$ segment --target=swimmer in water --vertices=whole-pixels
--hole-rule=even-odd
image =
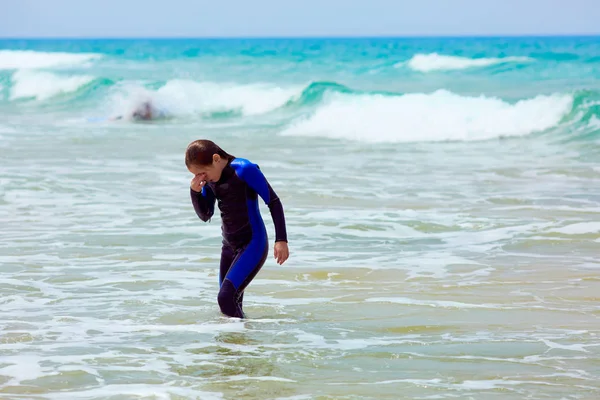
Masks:
[[[222,313],[230,317],[245,318],[242,305],[244,291],[262,267],[268,254],[268,241],[267,232],[259,210],[259,196],[267,205],[274,223],[275,233],[274,256],[278,264],[283,264],[289,257],[285,219],[281,201],[257,165],[246,159],[233,157],[210,140],[196,140],[188,145],[185,156],[185,162],[188,169],[194,176],[190,185],[191,202],[198,217],[205,222],[209,221],[214,213],[214,205],[217,200],[222,222],[222,244],[220,264],[218,303]]]
[[[130,119],[138,121],[148,121],[157,119],[164,118],[165,114],[161,111],[157,109],[152,105],[151,101],[144,101],[143,103],[137,106],[131,114]],[[121,115],[111,119],[115,120],[120,120],[125,117]]]
[[[153,108],[150,102],[148,101],[146,102],[145,102],[132,113],[132,118],[136,120],[152,120],[153,118]]]

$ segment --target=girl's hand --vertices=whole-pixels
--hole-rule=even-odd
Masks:
[[[205,180],[201,180],[205,177],[202,175],[196,175],[192,180],[190,185],[191,189],[195,191],[196,192],[201,192],[206,182]]]
[[[281,241],[279,241],[275,243],[274,248],[274,258],[276,259],[277,263],[281,265],[282,264],[288,259],[289,255],[289,251],[287,242]]]

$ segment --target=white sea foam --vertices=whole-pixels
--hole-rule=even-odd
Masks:
[[[443,90],[430,93],[413,93],[399,96],[331,94],[325,102],[309,117],[297,121],[284,131],[282,135],[319,136],[368,142],[406,142],[462,140],[466,141],[490,139],[505,136],[521,136],[546,130],[557,125],[560,121],[572,108],[573,97],[569,95],[558,95],[540,96],[519,101],[513,104],[494,97],[467,97]]]
[[[94,77],[85,75],[63,76],[54,73],[28,70],[19,70],[14,73],[12,77],[13,84],[11,89],[10,98],[12,100],[26,98],[34,98],[38,100],[45,100],[60,94],[73,92],[77,90],[81,87],[93,81]]]
[[[157,94],[166,105],[172,105],[174,109],[185,112],[210,111],[222,111],[237,110],[246,115],[261,114],[272,110],[282,105],[298,92],[298,88],[282,88],[277,86],[264,84],[248,84],[244,85],[226,84],[220,84],[209,82],[200,82],[180,80],[172,80],[158,90]]]
[[[128,113],[143,101],[150,101],[167,115],[185,115],[235,112],[245,116],[257,115],[269,112],[281,106],[301,91],[301,88],[293,87],[283,88],[275,85],[263,84],[247,84],[241,85],[229,83],[199,82],[179,79],[169,81],[157,90],[149,90],[138,84],[130,84],[119,89],[119,93],[111,100],[113,112],[122,113]]]
[[[484,67],[497,64],[508,63],[513,63],[532,62],[533,58],[525,57],[483,58],[473,58],[454,56],[443,55],[436,53],[428,54],[415,54],[409,61],[397,64],[397,66],[407,65],[411,69],[421,72],[426,72],[446,70],[457,70],[480,67]]]
[[[589,221],[591,222],[584,222],[571,224],[560,228],[554,229],[552,232],[560,233],[570,235],[576,235],[594,233],[600,233],[600,222],[595,222]]]
[[[413,305],[434,307],[467,309],[472,308],[502,308],[491,305],[483,304],[472,304],[453,301],[427,300],[419,300],[402,297],[383,297],[381,298],[369,298],[364,301],[369,302],[385,302],[408,305]]]
[[[0,70],[13,69],[33,69],[76,66],[85,65],[94,60],[100,59],[103,55],[90,53],[76,53],[54,52],[41,52],[25,50],[0,50]]]

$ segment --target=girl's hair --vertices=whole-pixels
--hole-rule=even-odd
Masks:
[[[185,163],[188,168],[192,165],[204,166],[213,164],[213,154],[217,154],[223,158],[229,160],[233,160],[235,157],[226,152],[213,142],[209,140],[196,140],[189,144],[186,150],[185,159]]]

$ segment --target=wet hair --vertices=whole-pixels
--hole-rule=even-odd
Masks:
[[[186,149],[185,158],[185,163],[188,168],[193,165],[204,166],[211,165],[213,161],[212,157],[215,153],[228,160],[233,160],[235,157],[226,152],[213,142],[209,140],[197,140],[190,143]]]
[[[150,120],[152,119],[153,109],[151,104],[150,101],[146,101],[142,103],[142,104],[135,108],[134,112],[132,113],[132,117],[133,119],[142,120]]]

